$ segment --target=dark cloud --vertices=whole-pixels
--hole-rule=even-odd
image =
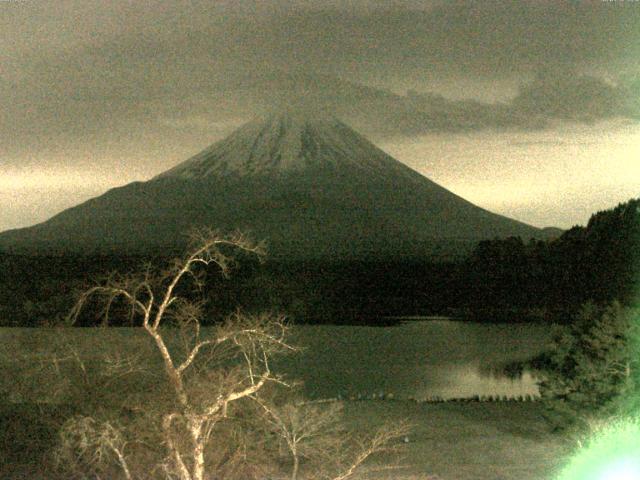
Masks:
[[[633,88],[622,82],[614,84],[599,78],[574,72],[555,72],[551,75],[548,71],[531,81],[523,83],[514,98],[500,103],[488,103],[472,99],[452,100],[436,93],[410,90],[403,96],[388,90],[369,87],[353,82],[349,82],[330,75],[278,72],[266,74],[247,75],[224,95],[229,105],[239,106],[244,101],[247,109],[255,111],[278,108],[292,104],[307,104],[316,108],[321,107],[342,118],[367,135],[377,138],[399,135],[407,136],[436,131],[463,131],[494,128],[541,128],[554,119],[585,121],[589,122],[615,117],[639,118],[640,114]]]
[[[634,96],[627,86],[608,83],[600,78],[563,71],[559,73],[548,74],[541,74],[533,81],[523,87],[512,103],[513,108],[526,114],[554,118],[560,118],[572,120],[591,121],[618,116],[639,117],[640,112],[637,108]]]
[[[478,101],[448,102],[434,94],[394,95],[409,85],[417,91],[456,92],[456,85],[464,86],[465,96],[483,99],[479,89],[474,93],[473,82],[511,82],[526,81],[542,71],[597,71],[615,75],[640,56],[640,4],[634,2],[502,1],[493,2],[360,0],[345,2],[233,0],[181,2],[104,2],[96,0],[45,2],[0,2],[0,37],[2,43],[0,85],[4,108],[0,109],[0,133],[7,158],[18,158],[26,151],[41,151],[90,142],[134,142],[138,138],[165,134],[169,125],[206,125],[245,118],[268,105],[302,96],[323,98],[357,121],[363,129],[374,132],[392,128],[407,135],[427,129],[468,128],[490,125],[521,125],[534,107],[525,103],[526,91],[519,96],[520,110],[488,105]],[[386,87],[389,91],[369,89],[333,78]],[[565,101],[542,88],[545,98]]]

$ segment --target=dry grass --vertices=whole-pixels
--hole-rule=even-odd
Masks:
[[[413,424],[414,428],[405,447],[402,462],[405,468],[389,471],[369,472],[365,478],[380,480],[431,480],[430,476],[435,480],[550,480],[562,465],[572,447],[565,438],[549,433],[541,416],[541,405],[537,403],[470,403],[420,404],[402,401],[361,401],[345,403],[345,416],[354,428],[366,430],[376,427],[380,422],[407,419]]]
[[[388,469],[380,468],[391,460],[380,456],[375,463],[370,464],[366,473],[357,478],[369,480],[551,480],[569,454],[572,445],[563,437],[549,434],[540,415],[542,405],[535,403],[466,403],[420,404],[404,401],[358,401],[344,403],[344,414],[347,425],[363,433],[370,432],[383,423],[407,419],[414,425],[408,441],[402,448],[401,468]],[[47,478],[37,475],[38,465],[20,465],[17,449],[31,456],[54,438],[32,438],[32,449],[26,448],[30,439],[13,437],[21,430],[17,424],[11,429],[7,422],[12,416],[5,405],[3,426],[12,438],[4,441],[12,444],[13,455],[5,456],[3,468],[0,468],[0,478]],[[55,436],[55,432],[33,425],[32,429],[22,430],[26,435],[46,435]],[[34,418],[22,416],[22,421],[33,422]],[[13,465],[5,464],[8,459]]]

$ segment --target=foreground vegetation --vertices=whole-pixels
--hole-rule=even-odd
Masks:
[[[400,461],[396,463],[396,457],[383,455],[367,465],[357,478],[388,480],[426,480],[431,477],[446,480],[550,480],[562,468],[575,446],[575,439],[566,435],[551,434],[543,417],[542,403],[449,403],[431,404],[406,401],[344,401],[344,426],[359,436],[366,435],[385,423],[408,419],[413,426],[406,443],[402,442]],[[46,470],[46,453],[57,440],[57,432],[47,424],[47,419],[36,407],[9,405],[4,404],[0,412],[3,433],[0,478],[15,479],[55,479],[50,470]],[[49,420],[68,413],[58,407],[49,411]]]
[[[404,437],[392,445],[401,447],[400,457],[383,455],[366,464],[357,478],[393,480],[426,480],[437,474],[439,479],[517,479],[548,480],[557,467],[564,462],[573,440],[563,434],[551,434],[544,415],[545,410],[540,402],[458,403],[421,403],[391,399],[383,400],[373,400],[338,402],[331,404],[314,404],[318,407],[338,407],[339,424],[347,431],[351,431],[353,440],[369,438],[379,427],[406,419],[412,426],[405,444]],[[19,332],[5,330],[0,332],[11,347],[3,351],[13,362],[12,375],[1,384],[12,386],[14,404],[3,406],[1,420],[5,437],[1,442],[6,447],[5,475],[11,478],[9,471],[36,472],[40,466],[50,466],[48,454],[57,444],[59,430],[66,420],[82,412],[71,408],[73,398],[95,397],[97,403],[103,402],[105,394],[117,394],[123,391],[148,390],[153,384],[154,376],[144,375],[135,377],[138,389],[111,379],[112,387],[100,396],[91,392],[74,392],[65,387],[58,390],[55,404],[43,395],[50,390],[54,365],[50,363],[47,370],[40,369],[37,352],[59,351],[59,368],[81,378],[82,372],[71,359],[75,350],[85,361],[89,377],[101,358],[117,359],[127,352],[146,359],[144,363],[154,367],[162,365],[152,361],[153,347],[139,329],[131,328],[92,329],[62,329],[56,337],[54,329],[40,333],[24,329]],[[378,329],[362,327],[302,327],[352,335],[362,330],[379,334]],[[38,478],[35,473],[15,474],[14,478]],[[30,398],[46,402],[38,405],[23,403]],[[84,387],[84,382],[72,382],[71,386]],[[2,398],[10,398],[10,388]],[[280,467],[291,467],[290,461]],[[56,478],[44,474],[41,478]],[[388,468],[395,465],[406,468]]]
[[[294,385],[271,369],[274,356],[294,352],[295,348],[287,343],[287,327],[281,314],[246,314],[238,311],[206,330],[201,328],[204,301],[198,297],[208,273],[228,274],[235,251],[261,256],[261,248],[241,235],[225,238],[208,231],[195,234],[192,248],[184,257],[175,259],[164,271],[150,265],[140,272],[122,275],[115,274],[80,294],[68,318],[72,327],[87,314],[99,314],[106,328],[114,317],[125,320],[143,334],[131,336],[140,348],[132,351],[132,343],[116,336],[87,355],[87,345],[80,345],[61,328],[48,349],[38,351],[25,346],[16,353],[24,358],[5,359],[4,375],[15,376],[3,382],[7,397],[32,402],[45,420],[44,427],[56,431],[56,439],[40,460],[61,478],[163,478],[181,480],[291,478],[345,480],[352,477],[372,455],[395,450],[408,429],[404,422],[393,422],[359,437],[344,428],[339,404],[314,405],[295,395]],[[60,406],[69,413],[60,416]],[[8,431],[19,432],[10,424]]]
[[[640,366],[638,356],[640,349],[640,309],[624,308],[618,301],[606,306],[587,303],[576,313],[570,326],[557,327],[549,350],[533,361],[541,374],[540,391],[548,407],[550,420],[559,428],[586,429],[591,423],[614,415],[636,413],[640,404]]]

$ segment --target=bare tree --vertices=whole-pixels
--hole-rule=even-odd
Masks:
[[[300,466],[301,459],[327,460],[333,450],[340,447],[342,437],[343,426],[339,420],[339,411],[342,406],[336,403],[329,404],[328,408],[322,408],[316,405],[304,405],[300,403],[289,402],[280,406],[272,405],[259,401],[266,414],[265,419],[272,426],[272,430],[283,443],[292,460],[290,480],[297,480]]]
[[[328,480],[348,480],[371,455],[395,448],[408,429],[405,425],[385,426],[368,437],[355,437],[344,430],[340,404],[315,405],[300,401],[274,402],[266,391],[289,386],[272,371],[271,360],[274,355],[295,350],[285,341],[286,327],[283,316],[270,314],[247,314],[237,311],[213,327],[203,327],[204,303],[196,293],[203,288],[208,266],[227,276],[232,265],[232,255],[240,251],[262,257],[262,248],[240,235],[222,237],[209,230],[194,236],[192,249],[183,257],[174,261],[169,269],[159,273],[148,265],[140,274],[112,275],[102,283],[82,293],[69,316],[74,325],[93,299],[101,300],[103,325],[109,325],[113,315],[125,316],[132,325],[139,325],[153,347],[149,352],[126,352],[120,349],[104,354],[95,374],[76,350],[70,349],[56,361],[72,362],[85,390],[89,391],[94,374],[100,378],[98,389],[109,389],[125,385],[121,394],[124,408],[134,413],[127,424],[112,420],[92,404],[88,411],[69,420],[60,431],[60,446],[56,453],[58,460],[66,458],[67,465],[99,472],[110,462],[126,480],[149,475],[184,480],[266,478],[274,441],[260,434],[266,430],[284,443],[292,464],[290,479],[299,480],[302,461],[310,478]],[[132,392],[124,378],[137,382],[154,374],[146,392]]]
[[[95,286],[82,294],[70,315],[70,320],[75,321],[90,298],[97,295],[105,299],[103,317],[107,324],[115,302],[122,300],[129,306],[129,314],[132,321],[139,320],[145,332],[150,336],[161,359],[162,366],[173,400],[161,419],[161,428],[168,459],[163,465],[166,473],[182,480],[204,480],[207,466],[205,453],[215,427],[228,416],[229,406],[235,402],[253,396],[269,382],[281,382],[271,371],[270,359],[273,354],[293,349],[284,341],[286,329],[283,316],[265,315],[247,315],[237,312],[223,323],[208,329],[201,328],[202,303],[188,298],[183,292],[185,287],[202,288],[204,271],[199,266],[217,266],[223,275],[227,275],[232,262],[227,250],[240,250],[262,256],[262,248],[240,235],[225,238],[206,230],[194,237],[193,247],[184,258],[176,260],[168,271],[156,275],[148,266],[141,275],[112,276],[103,285]],[[178,327],[178,343],[170,341],[167,326]]]
[[[127,443],[119,428],[107,421],[98,423],[94,418],[85,416],[75,416],[68,420],[59,432],[60,442],[54,453],[54,457],[58,466],[65,464],[64,468],[78,474],[83,477],[88,471],[97,476],[110,466],[114,461],[123,473],[126,480],[132,480],[131,472],[125,454]]]
[[[284,444],[291,458],[290,480],[298,480],[302,460],[311,461],[314,470],[307,478],[330,480],[346,480],[354,475],[359,468],[372,456],[380,453],[397,451],[400,439],[406,436],[410,429],[408,423],[385,424],[370,435],[359,437],[346,430],[342,416],[343,406],[340,402],[318,403],[299,401],[289,401],[281,405],[273,405],[257,400],[265,413],[267,422],[272,426],[274,432]]]
[[[346,480],[352,477],[364,464],[371,457],[383,453],[397,453],[400,447],[399,439],[405,438],[410,429],[409,423],[402,422],[395,424],[388,423],[377,429],[373,434],[352,438],[349,447],[341,452],[343,453],[337,457],[337,473],[324,474],[324,478],[335,480]],[[380,469],[386,470],[397,467],[394,465],[386,465]]]

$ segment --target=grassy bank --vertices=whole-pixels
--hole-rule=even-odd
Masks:
[[[443,480],[549,480],[563,463],[570,451],[570,445],[564,437],[550,434],[541,416],[542,405],[538,403],[452,403],[432,404],[403,401],[356,401],[345,403],[345,421],[352,427],[363,433],[369,432],[385,421],[397,421],[408,419],[414,426],[403,449],[402,468],[377,471],[375,462],[364,477],[368,480],[425,480],[432,474]],[[49,418],[43,418],[35,406],[4,404],[0,410],[0,426],[3,432],[0,475],[2,479],[52,478],[41,461],[57,435],[52,427],[64,412],[58,410],[48,412]],[[378,458],[379,466],[389,459]]]
[[[371,479],[423,480],[432,474],[443,480],[550,480],[566,458],[572,447],[565,437],[550,434],[541,416],[542,404],[510,402],[500,403],[448,403],[434,404],[392,401],[348,402],[345,406],[345,414],[349,423],[359,430],[368,431],[384,421],[398,421],[406,417],[413,425],[413,430],[405,446],[402,464],[407,467],[387,472],[372,472],[367,476]]]

